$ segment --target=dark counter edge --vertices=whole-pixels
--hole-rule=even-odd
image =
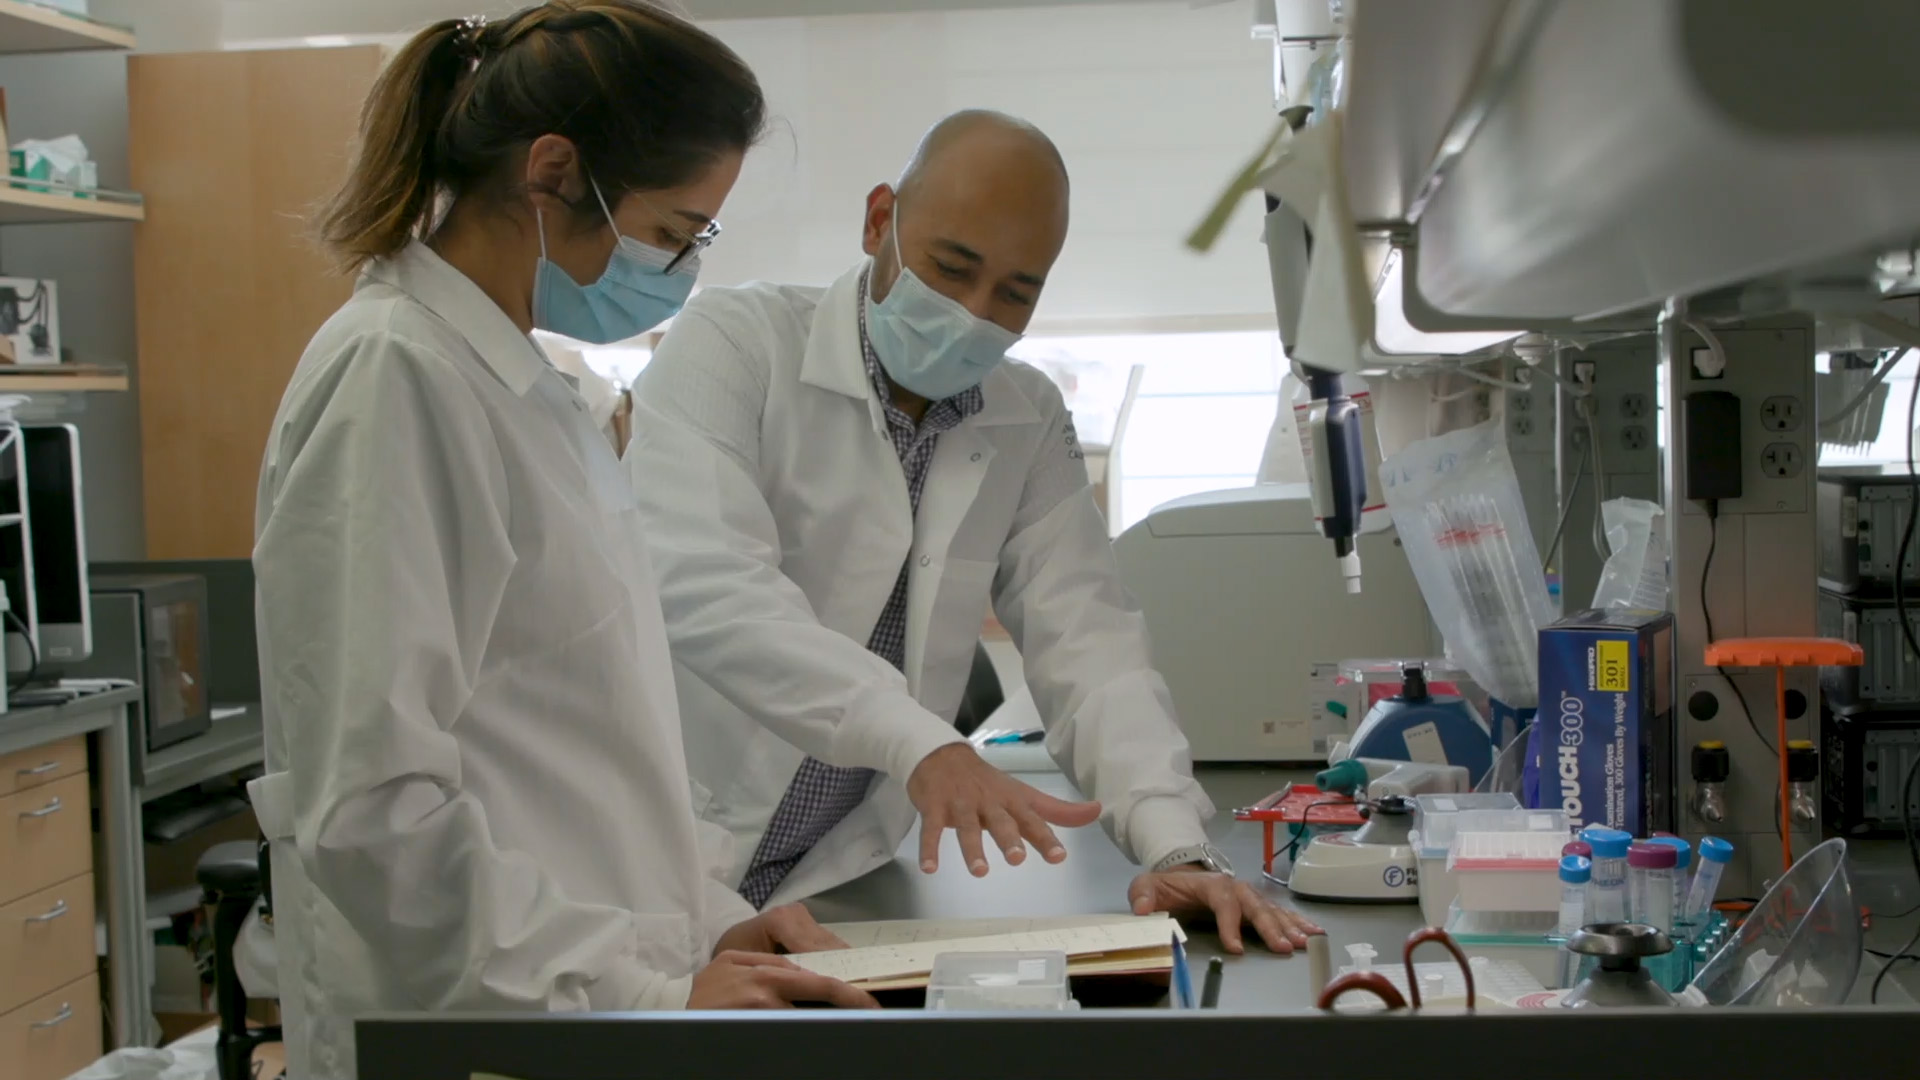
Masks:
[[[880,1080],[993,1077],[997,1080],[1235,1080],[1274,1075],[1480,1078],[1533,1064],[1559,1080],[1733,1076],[1909,1075],[1920,1009],[1673,1009],[1366,1017],[1313,1014],[1254,1015],[1208,1011],[1098,1011],[1045,1015],[936,1015],[914,1011],[872,1014],[831,1012],[509,1016],[374,1016],[355,1024],[359,1080],[466,1080],[477,1071],[525,1080],[737,1080],[766,1076]]]
[[[11,710],[0,716],[0,754],[5,754],[104,729],[119,714],[116,710],[139,703],[141,691],[135,687],[105,691],[85,696],[63,705],[35,707]]]

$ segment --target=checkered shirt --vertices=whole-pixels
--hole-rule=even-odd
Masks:
[[[865,799],[874,769],[834,767],[810,756],[803,761],[761,839],[739,891],[754,907],[761,907],[802,857]],[[917,511],[939,435],[979,412],[985,400],[979,387],[931,404],[919,424],[893,403],[892,390],[868,335],[865,299],[858,304],[860,341],[867,373],[885,413],[887,431],[904,472],[913,513]],[[910,562],[903,562],[891,594],[871,634],[867,649],[904,671],[909,573]],[[868,295],[865,276],[860,283],[860,297]]]

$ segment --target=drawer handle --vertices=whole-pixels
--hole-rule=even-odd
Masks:
[[[29,924],[40,924],[54,921],[68,914],[70,910],[66,901],[60,900],[48,911],[42,915],[27,917],[24,921]]]
[[[44,818],[60,811],[63,807],[62,800],[56,796],[51,799],[46,805],[37,810],[21,812],[19,816],[24,819],[33,819]]]
[[[31,1022],[30,1027],[37,1030],[42,1030],[57,1027],[73,1018],[74,1011],[71,1005],[67,1003],[63,1003],[58,1013],[53,1017],[47,1020]]]
[[[28,777],[44,775],[56,771],[60,766],[59,761],[48,761],[38,766],[17,770],[17,776]]]

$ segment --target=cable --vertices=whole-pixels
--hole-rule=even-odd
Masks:
[[[1594,497],[1595,505],[1591,539],[1596,553],[1603,563],[1612,555],[1606,539],[1603,520],[1604,490],[1604,469],[1598,432],[1593,419],[1590,403],[1581,399],[1576,399],[1576,407],[1588,405],[1582,409],[1588,431],[1588,442],[1594,475]]]
[[[40,661],[37,645],[29,628],[13,610],[9,609],[4,613],[5,621],[13,626],[22,636],[29,651],[30,662],[27,673],[18,681],[9,683],[9,692],[14,693],[30,685],[38,678]]]
[[[1542,573],[1546,572],[1559,548],[1572,508],[1578,497],[1579,486],[1584,478],[1592,447],[1591,437],[1587,449],[1574,475],[1573,481],[1563,505],[1551,539],[1542,556]]]
[[[1700,604],[1704,618],[1707,644],[1711,645],[1715,639],[1711,609],[1708,602],[1708,587],[1712,566],[1717,548],[1717,534],[1718,500],[1704,500],[1710,531],[1709,547],[1703,563],[1700,585]],[[1771,752],[1775,752],[1771,743],[1758,727],[1743,692],[1736,681],[1727,673],[1724,667],[1716,667],[1716,670],[1734,693],[1747,724],[1760,743]]]
[[[1484,374],[1464,365],[1459,365],[1447,369],[1477,381],[1497,388],[1521,392],[1530,391],[1536,388],[1527,383],[1507,380]]]
[[[1910,480],[1916,487],[1910,492],[1908,517],[1894,564],[1894,597],[1902,635],[1913,655],[1920,656],[1920,643],[1916,643],[1914,631],[1906,610],[1904,568],[1920,515],[1920,469],[1916,465],[1912,434],[1916,419],[1916,406],[1920,406],[1920,378],[1915,378],[1911,387],[1908,407],[1906,460]],[[1920,756],[1909,768],[1901,789],[1900,803],[1902,822],[1916,878],[1920,880],[1920,837],[1916,836],[1912,815],[1915,781],[1920,778]],[[1870,1004],[1876,1004],[1881,985],[1894,964],[1889,961],[1875,978],[1870,994]],[[1920,926],[1916,929],[1898,953],[1911,953],[1920,942]]]

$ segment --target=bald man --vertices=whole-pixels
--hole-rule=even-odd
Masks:
[[[1045,375],[1005,356],[1029,323],[1067,232],[1069,181],[1058,150],[1036,128],[1005,115],[970,110],[929,131],[897,183],[867,195],[862,261],[827,289],[760,284],[700,291],[677,318],[638,383],[627,467],[649,532],[673,653],[696,810],[734,836],[728,881],[758,908],[799,901],[889,863],[920,815],[920,868],[936,870],[947,829],[972,874],[988,873],[987,839],[1009,864],[1066,858],[1054,830],[1101,822],[1121,848],[1144,868],[1127,897],[1134,910],[1217,918],[1226,947],[1238,952],[1248,925],[1271,950],[1289,952],[1314,928],[1237,879],[1203,829],[1212,807],[1191,776],[1189,750],[1150,657],[1142,618],[1120,582],[1068,409]],[[989,602],[1017,644],[1053,757],[1096,802],[1067,803],[990,767],[953,728]]]

